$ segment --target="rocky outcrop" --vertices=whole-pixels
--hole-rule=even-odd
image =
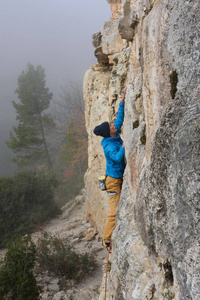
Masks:
[[[104,121],[112,121],[116,116],[120,94],[126,85],[127,91],[123,137],[125,144],[127,165],[125,172],[122,194],[118,208],[116,227],[112,237],[113,241],[112,264],[109,279],[107,299],[160,299],[192,299],[196,300],[200,298],[200,280],[199,276],[200,258],[199,173],[200,99],[200,46],[199,42],[200,32],[200,16],[199,1],[175,0],[109,0],[112,12],[112,19],[104,23],[101,29],[99,43],[94,44],[95,48],[101,47],[101,51],[108,59],[106,64],[100,61],[87,72],[84,79],[84,95],[86,111],[86,123],[89,140],[89,166],[85,177],[86,187],[86,212],[90,221],[102,235],[108,210],[108,198],[106,193],[99,190],[97,177],[104,174],[105,162],[102,148],[100,144],[101,138],[94,136],[93,131],[94,127]]]

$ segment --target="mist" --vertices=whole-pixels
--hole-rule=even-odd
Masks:
[[[14,0],[0,0],[1,7],[0,16],[0,33],[1,37],[0,46],[1,49],[0,54],[0,102],[1,106],[0,113],[0,145],[1,149],[0,160],[0,175],[12,173],[15,168],[10,161],[11,157],[11,153],[4,141],[9,138],[9,132],[15,122],[16,114],[11,102],[17,100],[15,92],[17,85],[17,80],[22,71],[26,68],[28,62],[34,65],[41,65],[46,71],[46,85],[54,95],[53,100],[58,101],[62,86],[68,81],[77,82],[81,84],[86,70],[90,68],[90,65],[96,63],[96,59],[93,54],[94,50],[92,44],[92,34],[100,30],[104,21],[109,20],[111,16],[110,7],[106,0],[83,0],[79,1],[63,0],[22,0],[18,1]]]

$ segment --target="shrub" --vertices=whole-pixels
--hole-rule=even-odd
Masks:
[[[8,240],[21,234],[25,234],[31,230],[36,226],[42,224],[43,222],[59,213],[59,210],[54,202],[54,190],[57,184],[55,178],[42,172],[37,173],[35,172],[24,172],[18,174],[14,177],[2,177],[0,180],[0,233],[1,231],[0,240],[0,246],[4,246]]]
[[[76,281],[80,281],[84,275],[89,274],[94,267],[95,267],[95,263],[94,258],[91,254],[86,253],[82,254],[77,254],[74,250],[69,244],[66,239],[61,239],[57,237],[54,237],[47,233],[44,233],[42,238],[39,241],[37,248],[37,260],[41,268],[46,269],[51,272],[57,275],[66,276],[67,279],[75,279]]]
[[[8,250],[6,255],[4,264],[0,271],[0,299],[25,300],[36,300],[39,294],[35,279],[32,271],[35,263],[35,246],[31,240],[30,236],[28,236],[23,238],[19,238],[13,242]]]

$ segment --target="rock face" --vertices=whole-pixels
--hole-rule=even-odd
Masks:
[[[123,188],[118,208],[116,225],[112,238],[113,242],[112,263],[108,286],[107,299],[132,299],[136,300],[149,299],[191,299],[195,300],[200,299],[200,199],[199,191],[200,169],[199,161],[200,109],[200,10],[198,0],[109,0],[112,12],[112,19],[104,23],[100,33],[96,34],[94,44],[96,54],[101,47],[101,58],[84,76],[84,95],[86,110],[86,123],[89,139],[89,166],[85,177],[86,187],[86,210],[88,219],[102,235],[108,211],[108,195],[98,189],[98,177],[105,173],[105,161],[102,148],[100,145],[101,139],[93,134],[94,127],[105,121],[112,121],[116,116],[120,94],[123,88],[127,86],[124,127],[122,136],[125,142],[127,164],[124,176]]]

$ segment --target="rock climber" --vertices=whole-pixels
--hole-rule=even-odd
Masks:
[[[115,227],[115,220],[117,207],[120,197],[121,190],[122,186],[124,169],[125,169],[125,164],[124,160],[125,152],[124,144],[119,134],[121,128],[123,124],[124,118],[124,109],[125,103],[126,87],[121,97],[116,122],[112,123],[105,122],[95,127],[94,132],[97,136],[102,136],[103,138],[101,142],[106,160],[106,188],[109,195],[109,205],[110,209],[104,231],[102,244],[108,251],[111,247],[111,236],[113,231]]]

